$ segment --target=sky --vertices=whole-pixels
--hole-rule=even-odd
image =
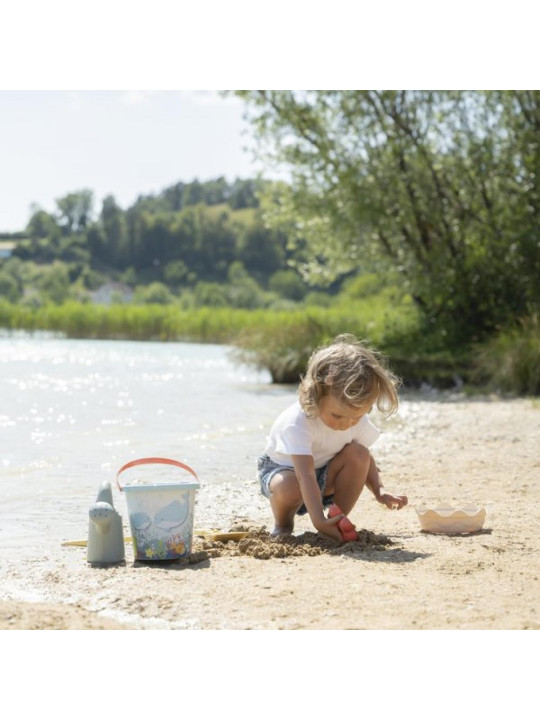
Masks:
[[[222,176],[228,179],[254,177],[261,167],[253,161],[253,152],[247,148],[252,142],[248,123],[243,118],[244,104],[238,97],[223,97],[218,91],[148,91],[126,90],[89,91],[1,90],[0,95],[0,232],[23,231],[30,217],[30,207],[33,202],[51,213],[56,210],[55,200],[77,190],[88,188],[94,192],[94,209],[99,211],[104,196],[112,194],[121,207],[126,208],[141,194],[157,193],[178,181],[207,180]]]
[[[82,188],[93,190],[95,210],[110,193],[124,209],[141,194],[157,193],[176,182],[253,176],[261,169],[244,148],[251,140],[240,99],[221,97],[216,90],[168,90],[175,87],[254,88],[512,88],[537,87],[536,24],[522,22],[529,14],[530,0],[515,0],[509,15],[504,0],[494,0],[488,18],[481,0],[456,0],[451,11],[426,0],[392,1],[383,4],[359,3],[353,19],[350,0],[334,0],[331,12],[312,12],[313,3],[276,0],[271,6],[259,5],[256,16],[250,0],[211,0],[197,4],[166,0],[154,0],[151,14],[143,0],[94,0],[91,13],[71,0],[18,0],[2,9],[3,35],[0,44],[0,233],[24,230],[33,203],[54,213],[57,199]],[[163,88],[151,90],[116,90],[123,87]],[[263,175],[273,177],[267,167]]]

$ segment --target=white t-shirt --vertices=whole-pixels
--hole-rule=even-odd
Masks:
[[[331,429],[317,417],[307,418],[298,401],[278,416],[271,429],[266,446],[265,452],[274,462],[287,467],[293,468],[292,455],[313,455],[315,469],[322,467],[332,459],[347,443],[356,442],[367,447],[371,446],[379,436],[380,432],[370,421],[365,414],[357,424],[348,429],[343,431]]]

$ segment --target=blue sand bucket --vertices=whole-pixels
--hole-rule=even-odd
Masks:
[[[200,487],[196,473],[188,466],[176,460],[152,457],[135,460],[127,463],[118,471],[116,479],[119,489],[125,492],[129,519],[131,530],[134,556],[136,560],[149,561],[174,560],[188,557],[191,551],[195,497],[195,491]],[[163,464],[175,466],[188,472],[196,479],[176,483],[130,484],[120,485],[119,476],[127,469],[146,464]]]

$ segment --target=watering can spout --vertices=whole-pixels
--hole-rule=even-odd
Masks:
[[[113,503],[111,482],[103,482],[99,489],[96,501],[89,509],[89,524],[87,550],[87,561],[92,564],[110,564],[122,562],[125,558],[125,553],[123,536],[122,521],[121,517],[114,508]]]
[[[110,482],[104,481],[100,486],[96,500],[96,502],[103,502],[113,506],[112,486]]]

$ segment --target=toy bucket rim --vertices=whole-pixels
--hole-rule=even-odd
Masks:
[[[198,483],[198,477],[195,471],[187,465],[179,461],[170,458],[152,457],[147,457],[131,461],[123,465],[118,471],[116,477],[116,482],[119,489],[121,491],[128,487],[132,490],[134,487],[148,489],[151,485],[127,485],[121,486],[119,478],[121,473],[133,467],[148,464],[165,464],[175,466],[188,471],[195,479]],[[164,483],[163,485],[174,485],[174,483]]]
[[[146,484],[142,483],[138,484],[127,484],[120,488],[124,491],[156,491],[186,489],[188,490],[200,488],[200,484],[192,481],[184,481],[186,482],[170,483],[158,483]]]

